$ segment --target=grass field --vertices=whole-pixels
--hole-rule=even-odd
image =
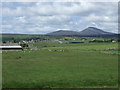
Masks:
[[[117,50],[107,50],[107,48],[118,48],[118,44],[116,43],[90,43],[86,44],[68,45],[60,45],[54,44],[56,45],[55,47],[49,43],[50,44],[45,44],[41,47],[41,43],[33,44],[36,46],[40,48],[40,50],[33,50],[17,51],[13,51],[3,52],[2,56],[3,58],[2,64],[3,66],[3,88],[72,88],[83,88],[87,87],[94,88],[113,88],[118,86],[118,55],[114,54],[104,54],[104,52],[117,52]],[[60,50],[65,50],[63,51],[58,51]],[[47,47],[43,46],[47,45]]]

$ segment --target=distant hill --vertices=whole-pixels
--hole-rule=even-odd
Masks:
[[[80,35],[103,35],[114,34],[112,33],[103,31],[103,30],[93,27],[89,27],[80,32]]]
[[[103,30],[93,27],[89,27],[85,29],[80,32],[74,31],[61,30],[53,32],[46,34],[47,35],[53,35],[58,36],[56,35],[69,36],[87,36],[85,37],[90,36],[99,36],[97,37],[101,36],[99,37],[104,36],[109,36],[107,37],[112,36],[118,37],[117,36],[117,34],[112,33],[103,31]]]
[[[49,35],[79,35],[79,32],[73,31],[64,30],[61,30],[53,32],[46,34]]]

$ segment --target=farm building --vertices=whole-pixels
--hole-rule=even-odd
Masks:
[[[0,46],[0,50],[22,50],[22,47],[18,45],[16,46]]]

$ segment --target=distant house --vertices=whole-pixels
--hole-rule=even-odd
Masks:
[[[112,42],[115,43],[117,41],[113,40]]]
[[[0,50],[22,50],[22,47],[18,45],[16,46],[0,46]]]

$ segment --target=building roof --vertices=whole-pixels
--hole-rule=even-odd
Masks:
[[[0,48],[23,48],[20,46],[0,46]]]

